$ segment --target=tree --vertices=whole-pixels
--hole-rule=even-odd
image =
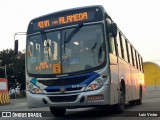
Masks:
[[[21,52],[18,53],[18,55],[15,55],[13,50],[11,49],[5,49],[7,50],[0,51],[0,60],[2,60],[0,68],[0,77],[5,77],[5,65],[6,67],[7,74],[7,78],[9,82],[8,86],[10,90],[11,87],[15,88],[18,84],[21,84],[21,90],[25,90],[25,54]]]

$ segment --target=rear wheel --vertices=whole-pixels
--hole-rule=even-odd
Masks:
[[[136,104],[136,101],[134,99],[133,101],[129,101],[129,105],[132,106]]]
[[[66,109],[67,108],[60,108],[50,107],[50,110],[52,114],[56,117],[63,117],[65,115]]]

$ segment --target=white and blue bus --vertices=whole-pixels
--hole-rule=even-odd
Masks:
[[[63,116],[68,108],[114,105],[121,113],[124,109],[126,103],[133,104],[141,104],[143,93],[145,89],[142,57],[141,56],[134,47],[120,30],[102,6],[96,5],[98,6],[90,6],[65,10],[45,15],[34,19],[30,21],[27,32],[26,49],[26,89],[28,104],[29,108],[42,107],[49,107],[54,116]]]

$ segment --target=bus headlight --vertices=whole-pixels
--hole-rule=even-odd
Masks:
[[[103,81],[102,79],[98,78],[97,79],[90,83],[86,89],[86,91],[92,90],[96,90],[102,87],[104,82]]]
[[[36,94],[43,93],[39,88],[31,83],[30,83],[29,87],[29,91],[32,93]]]

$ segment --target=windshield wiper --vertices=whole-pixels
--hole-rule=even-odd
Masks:
[[[65,39],[64,39],[64,43],[67,43],[70,42],[71,39],[82,28],[83,25],[83,23],[80,24],[78,24],[78,26],[67,37],[65,37]],[[65,35],[66,36],[66,35]]]

